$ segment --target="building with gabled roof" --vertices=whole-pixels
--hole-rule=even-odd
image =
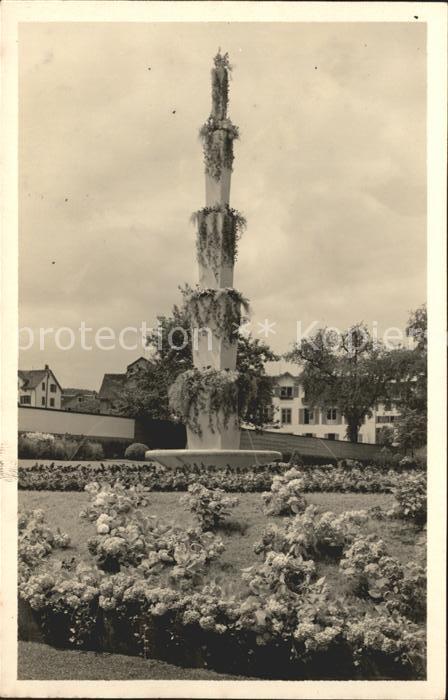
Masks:
[[[98,397],[98,393],[94,390],[88,389],[68,388],[64,388],[62,396],[62,409],[68,411],[94,413],[100,413],[100,402]]]
[[[30,370],[18,370],[18,401],[19,405],[43,408],[56,409],[61,409],[62,388],[53,372],[46,364],[44,369]]]
[[[100,404],[100,413],[107,414],[114,412],[119,398],[125,389],[132,386],[132,382],[136,380],[141,372],[145,372],[152,363],[144,357],[140,357],[127,366],[125,373],[108,373],[104,375],[98,396]]]

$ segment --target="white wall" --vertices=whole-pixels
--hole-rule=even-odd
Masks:
[[[80,435],[96,437],[104,437],[128,439],[134,440],[135,424],[134,419],[107,415],[76,413],[51,409],[47,410],[39,408],[27,408],[19,406],[18,411],[18,431]]]

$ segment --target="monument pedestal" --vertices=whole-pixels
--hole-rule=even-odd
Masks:
[[[170,468],[194,466],[221,469],[228,467],[250,467],[260,465],[264,465],[281,460],[282,456],[281,452],[271,451],[245,450],[205,449],[186,449],[184,450],[175,449],[171,450],[150,450],[145,453],[145,461],[156,461],[166,467]]]

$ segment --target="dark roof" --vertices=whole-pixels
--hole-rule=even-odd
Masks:
[[[94,390],[89,389],[71,388],[64,388],[63,391],[63,397],[68,398],[76,397],[77,396],[82,395],[87,396],[85,395],[90,395],[94,396],[98,393]]]
[[[278,381],[280,379],[288,377],[294,380],[294,384],[299,384],[300,380],[301,374],[297,375],[294,375],[288,371],[287,371],[277,375],[269,375],[267,376],[271,376],[274,382]]]
[[[107,400],[112,401],[116,400],[121,393],[127,381],[127,374],[105,374],[98,395],[101,400]]]
[[[51,369],[43,369],[41,370],[18,370],[18,374],[24,381],[23,389],[32,389],[36,388],[39,383],[45,379],[48,373],[50,373],[62,391],[62,389],[57,379]]]
[[[89,413],[99,412],[100,408],[100,400],[96,394],[90,393],[85,395],[80,394],[68,397],[63,395],[62,398],[62,408],[69,410],[75,409],[78,412],[91,412]]]
[[[131,367],[137,363],[140,363],[142,360],[149,365],[150,364],[151,364],[150,360],[142,356],[141,356],[135,360],[127,366],[127,371]]]

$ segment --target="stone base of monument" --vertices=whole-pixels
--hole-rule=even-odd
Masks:
[[[240,450],[198,449],[194,450],[182,449],[170,449],[165,450],[150,450],[146,452],[145,457],[146,461],[155,461],[169,468],[192,466],[215,467],[218,469],[229,467],[250,467],[258,465],[262,465],[282,460],[282,453],[275,451],[247,450]]]

